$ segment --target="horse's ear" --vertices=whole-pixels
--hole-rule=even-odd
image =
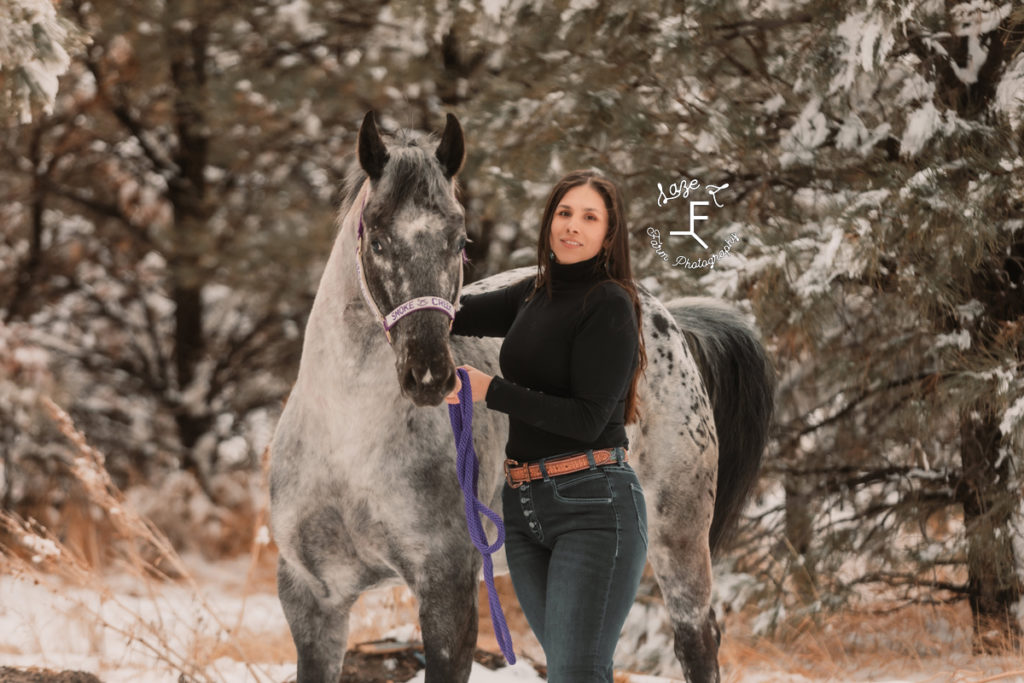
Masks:
[[[446,126],[435,154],[445,172],[447,177],[450,178],[457,174],[463,165],[465,157],[465,149],[463,131],[456,117],[448,112]]]
[[[389,154],[383,142],[374,119],[374,113],[371,109],[365,116],[359,132],[357,144],[357,151],[360,164],[371,180],[375,181],[379,179],[389,158]]]

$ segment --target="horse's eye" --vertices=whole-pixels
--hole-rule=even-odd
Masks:
[[[383,247],[381,243],[378,239],[373,239],[371,242],[371,247],[374,253],[379,254],[383,253]]]

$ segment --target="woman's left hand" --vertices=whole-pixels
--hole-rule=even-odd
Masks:
[[[467,371],[473,400],[475,402],[484,400],[493,376],[488,375],[477,369],[468,365],[458,366]],[[456,404],[460,403],[458,395],[462,385],[457,373],[456,376],[456,385],[454,391],[445,397],[445,401],[450,404]]]

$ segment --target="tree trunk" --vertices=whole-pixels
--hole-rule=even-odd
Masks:
[[[165,20],[170,73],[174,91],[174,124],[178,142],[173,154],[176,175],[169,183],[168,197],[174,210],[173,251],[169,259],[171,274],[171,295],[175,304],[174,360],[179,390],[190,397],[177,408],[176,421],[183,452],[183,467],[193,473],[207,492],[207,476],[214,463],[200,461],[195,451],[196,444],[212,423],[212,418],[205,406],[196,405],[197,395],[210,399],[192,385],[197,379],[197,369],[206,352],[206,342],[203,329],[204,314],[202,292],[208,276],[200,259],[208,242],[205,170],[208,161],[209,133],[206,118],[208,28],[200,6],[195,0],[168,2]]]
[[[797,594],[804,604],[810,604],[817,600],[816,562],[811,554],[813,531],[812,488],[806,480],[798,475],[787,473],[784,480],[785,500],[785,533],[788,556],[794,560],[794,566],[791,574]]]
[[[1021,629],[1014,610],[1022,595],[1022,587],[1013,546],[1013,521],[1018,502],[1011,485],[1015,479],[1009,455],[1001,457],[999,452],[1000,436],[997,417],[980,409],[964,411],[961,416],[961,454],[963,477],[958,488],[957,497],[963,508],[968,547],[967,561],[969,597],[974,627],[974,649],[981,652],[1021,646]]]
[[[30,294],[36,285],[43,258],[42,251],[44,224],[43,218],[46,207],[46,174],[45,163],[42,159],[42,140],[46,127],[46,123],[37,123],[33,131],[29,152],[29,158],[32,162],[34,170],[33,176],[30,212],[29,254],[18,270],[13,293],[8,303],[4,322],[9,323],[16,319],[26,319],[34,308]]]

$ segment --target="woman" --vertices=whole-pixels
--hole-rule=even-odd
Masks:
[[[506,552],[514,589],[529,623],[546,653],[549,683],[611,683],[613,653],[624,622],[634,600],[646,559],[646,511],[642,488],[626,459],[628,443],[624,426],[637,418],[636,387],[647,360],[639,328],[640,304],[632,281],[627,232],[620,195],[613,183],[589,171],[573,171],[558,182],[547,199],[540,231],[537,277],[497,291],[463,297],[453,325],[452,334],[505,337],[498,359],[503,376],[491,376],[466,365],[474,400],[509,415],[506,470],[508,474],[502,497]],[[446,402],[458,403],[458,384]]]

